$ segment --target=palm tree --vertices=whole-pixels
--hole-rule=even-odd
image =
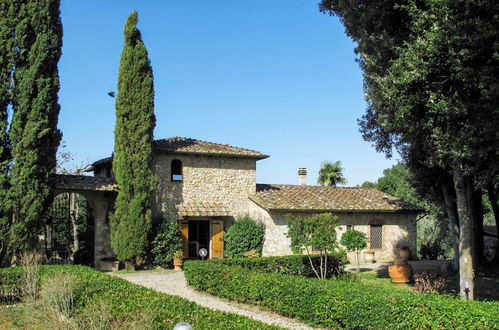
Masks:
[[[318,183],[323,186],[331,186],[335,187],[338,184],[346,184],[347,180],[343,176],[344,168],[341,167],[341,161],[332,162],[328,161],[323,161],[321,164],[321,168],[319,171],[319,176],[317,180]]]

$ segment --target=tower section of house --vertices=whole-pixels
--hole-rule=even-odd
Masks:
[[[256,161],[269,157],[253,150],[240,148],[191,139],[177,137],[154,141],[153,147],[155,154],[153,164],[154,170],[158,177],[158,186],[152,197],[153,217],[160,221],[179,221],[184,245],[184,257],[198,257],[200,249],[205,248],[208,252],[208,258],[222,258],[224,249],[223,233],[228,226],[234,222],[235,218],[248,212],[248,196],[256,192]]]
[[[223,234],[226,228],[232,224],[237,217],[248,212],[248,196],[256,193],[256,161],[269,157],[254,150],[234,147],[226,144],[219,144],[181,137],[175,137],[153,141],[153,169],[157,177],[157,186],[151,197],[151,205],[153,216],[153,220],[156,224],[163,221],[175,221],[179,223],[184,244],[183,250],[185,258],[195,258],[199,256],[200,249],[206,249],[208,253],[208,258],[222,258],[224,249]],[[112,158],[107,158],[94,163],[92,169],[96,176],[112,176],[111,164]]]

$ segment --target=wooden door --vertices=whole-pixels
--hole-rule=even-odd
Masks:
[[[179,223],[180,227],[180,231],[182,239],[183,255],[184,259],[189,257],[189,248],[188,244],[189,234],[189,222],[186,220],[180,220]]]
[[[211,231],[212,235],[211,242],[211,259],[222,259],[224,250],[224,231],[223,220],[211,220]]]

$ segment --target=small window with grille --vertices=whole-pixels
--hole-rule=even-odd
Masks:
[[[348,225],[347,223],[346,228],[347,231],[355,229],[354,228],[354,226],[349,224]]]
[[[371,225],[370,228],[370,248],[373,249],[382,249],[382,225]]]

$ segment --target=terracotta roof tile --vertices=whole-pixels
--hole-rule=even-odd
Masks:
[[[422,212],[423,210],[419,207],[394,197],[373,189],[342,187],[309,186],[291,185],[279,185],[257,184],[257,193],[249,197],[255,202],[268,210],[281,211],[382,211]]]
[[[54,181],[55,189],[62,190],[72,190],[95,191],[118,191],[118,186],[114,180],[110,178],[98,177],[93,176],[75,175],[64,175],[58,174],[53,176]]]
[[[264,159],[269,157],[269,156],[253,150],[236,147],[226,144],[220,144],[182,137],[172,137],[166,139],[154,140],[152,145],[155,152],[177,153],[190,154],[202,154],[224,156],[231,156],[252,158],[259,159]],[[92,165],[85,170],[87,172],[94,171],[96,167],[101,167],[101,166],[112,162],[112,156],[98,160],[91,164]]]
[[[188,203],[183,203],[178,206],[178,211],[180,216],[227,216],[231,215],[230,209],[222,203],[214,202],[192,202]]]
[[[253,150],[235,147],[227,144],[220,144],[182,137],[173,137],[168,139],[156,140],[153,143],[153,150],[161,152],[184,153],[219,155],[236,156],[247,157],[259,159],[267,158],[269,156]]]

